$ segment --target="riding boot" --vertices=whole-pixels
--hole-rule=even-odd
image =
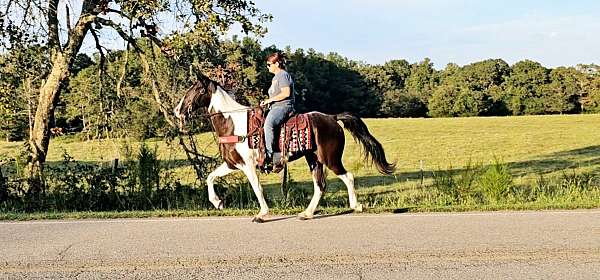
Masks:
[[[261,169],[264,173],[268,173],[267,174],[271,172],[273,168],[273,157],[271,153],[267,152],[266,152],[264,161],[262,167],[261,165]]]

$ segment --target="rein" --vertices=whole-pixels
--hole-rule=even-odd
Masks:
[[[243,136],[235,136],[237,135],[219,137],[215,135],[216,129],[214,129],[214,123],[213,126],[213,134],[218,144],[230,144],[243,142],[247,138],[252,135],[258,131],[249,131],[247,135]],[[213,113],[203,113],[199,116],[207,116],[210,120],[212,125],[212,118],[217,115],[226,113],[243,112],[247,112],[253,110],[253,109],[263,107],[259,105],[257,106],[240,109],[226,111],[222,111]]]
[[[240,112],[246,112],[251,110],[254,108],[261,107],[259,106],[253,106],[255,107],[250,107],[246,108],[233,110],[227,111],[223,111],[212,113],[203,113],[199,115],[202,116],[206,116],[210,118],[211,118],[219,114],[229,113]]]

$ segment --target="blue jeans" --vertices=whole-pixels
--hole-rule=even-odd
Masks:
[[[273,149],[274,143],[275,133],[279,131],[280,125],[285,121],[286,121],[291,112],[295,111],[292,105],[282,105],[276,104],[271,107],[269,112],[266,117],[264,126],[265,144],[266,151],[268,156],[272,156],[274,148]]]

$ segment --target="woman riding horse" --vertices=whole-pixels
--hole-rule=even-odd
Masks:
[[[271,85],[268,91],[269,98],[261,102],[261,106],[265,106],[271,103],[271,107],[266,117],[264,126],[264,130],[266,157],[263,168],[269,172],[274,167],[276,172],[282,169],[281,158],[281,152],[274,153],[274,142],[277,130],[294,111],[294,105],[295,101],[294,94],[294,83],[290,75],[285,69],[285,60],[283,55],[278,52],[270,54],[267,58],[267,65],[268,71],[274,75]]]
[[[189,117],[192,113],[200,108],[204,108],[219,139],[244,139],[234,142],[219,142],[219,150],[224,162],[216,169],[209,174],[206,179],[210,202],[218,209],[223,209],[224,203],[215,192],[214,182],[217,177],[224,176],[239,169],[247,176],[260,205],[260,212],[253,218],[253,222],[262,222],[269,211],[258,176],[256,168],[259,157],[259,151],[255,148],[250,148],[248,138],[248,111],[253,109],[240,104],[216,82],[203,75],[199,75],[198,81],[190,88],[174,110],[175,116],[183,120]],[[344,126],[365,150],[365,158],[370,158],[380,173],[385,174],[392,174],[395,170],[395,164],[388,163],[382,146],[370,133],[366,125],[360,118],[348,113],[332,115],[315,112],[306,113],[315,147],[309,150],[303,151],[301,156],[293,159],[304,157],[311,171],[314,185],[314,194],[306,210],[298,214],[298,219],[308,219],[312,218],[325,189],[325,177],[324,166],[329,169],[347,186],[350,208],[358,212],[362,211],[363,207],[357,200],[354,185],[354,177],[352,173],[347,171],[342,162],[345,140],[344,131],[337,121],[342,122]],[[279,101],[279,94],[269,98],[273,101]]]

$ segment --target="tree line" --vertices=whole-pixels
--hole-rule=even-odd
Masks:
[[[257,39],[247,37],[221,41],[217,51],[209,54],[203,49],[189,49],[179,55],[177,61],[170,61],[160,53],[155,53],[152,61],[155,79],[162,89],[168,89],[170,98],[167,102],[174,103],[192,82],[195,71],[209,74],[234,93],[240,102],[251,106],[265,97],[271,77],[265,66],[265,58],[272,51],[284,52],[288,59],[288,70],[296,80],[297,111],[319,111],[327,113],[353,112],[365,117],[459,117],[589,113],[600,112],[600,67],[593,64],[549,69],[534,61],[524,60],[511,65],[500,59],[490,59],[463,66],[451,63],[441,70],[436,70],[430,59],[412,63],[404,59],[388,61],[382,65],[374,65],[352,60],[335,53],[323,54],[311,49],[279,49],[275,46],[262,47]],[[73,74],[58,102],[52,131],[56,133],[82,132],[85,138],[95,138],[129,136],[141,139],[168,134],[169,129],[148,85],[144,81],[145,77],[142,62],[127,50],[110,51],[102,58],[98,55],[78,54],[74,63]],[[27,137],[31,121],[38,81],[32,80],[30,71],[49,71],[48,60],[38,47],[0,55],[0,134],[7,140],[19,140]],[[138,45],[150,47],[141,39]]]

